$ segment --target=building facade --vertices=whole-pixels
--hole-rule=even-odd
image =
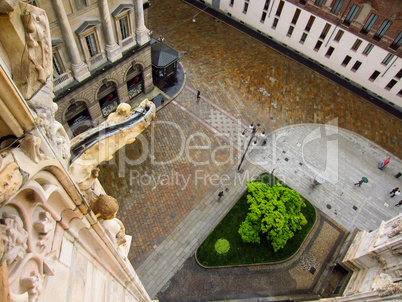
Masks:
[[[376,0],[264,0],[260,1],[248,0],[201,0],[206,4],[241,23],[250,27],[262,34],[297,52],[313,62],[331,70],[337,75],[364,90],[381,99],[388,104],[402,111],[402,62],[401,58],[402,30],[402,6],[399,0],[380,1]]]
[[[153,90],[151,53],[149,32],[144,23],[144,4],[146,8],[149,1],[139,0],[118,1],[114,0],[37,0],[29,2],[40,8],[44,9],[49,19],[52,42],[53,65],[54,101],[59,107],[55,117],[65,128],[70,138],[104,121],[110,113],[114,112],[120,103],[127,103],[137,105]]]
[[[120,104],[101,126],[104,138],[93,129],[71,142],[63,127],[54,117],[58,106],[53,102],[52,55],[52,45],[48,20],[45,11],[28,3],[11,0],[0,0],[0,183],[0,301],[75,301],[151,302],[150,298],[127,257],[132,237],[125,234],[124,225],[115,216],[119,205],[114,198],[106,194],[98,180],[97,160],[106,160],[124,144],[132,142],[138,134],[148,126],[155,114],[155,106],[145,99],[135,112],[129,104]],[[85,158],[80,153],[72,164],[70,148],[85,150]],[[86,135],[92,137],[95,142],[89,144]],[[118,127],[119,131],[107,132]]]

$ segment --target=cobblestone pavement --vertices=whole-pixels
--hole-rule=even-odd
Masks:
[[[247,123],[258,120],[269,131],[288,125],[304,123],[325,123],[338,118],[338,126],[360,134],[383,147],[400,158],[402,157],[402,129],[400,120],[304,66],[271,49],[258,41],[221,22],[180,0],[155,0],[147,11],[148,26],[156,36],[163,35],[165,42],[180,52],[182,65],[187,72],[187,83],[236,117]],[[196,14],[196,22],[191,21]]]
[[[154,0],[151,7],[146,10],[149,28],[157,35],[163,34],[165,41],[179,51],[187,79],[186,85],[181,94],[157,113],[156,119],[135,142],[121,150],[114,159],[101,166],[100,180],[108,194],[115,196],[119,200],[120,209],[118,215],[125,225],[127,234],[133,235],[129,258],[152,298],[174,274],[218,221],[244,191],[236,172],[238,162],[247,139],[239,136],[240,130],[253,121],[259,121],[268,133],[285,126],[306,123],[324,124],[330,122],[360,134],[385,148],[388,152],[374,146],[367,154],[368,162],[361,162],[351,170],[346,182],[334,187],[339,196],[330,195],[329,200],[324,193],[317,194],[317,204],[322,205],[327,214],[337,219],[342,215],[335,214],[337,199],[342,199],[342,186],[348,186],[364,174],[370,178],[372,173],[382,172],[370,169],[390,154],[392,158],[384,178],[375,174],[376,183],[370,182],[367,187],[347,189],[347,192],[360,189],[365,194],[399,181],[390,174],[402,168],[399,160],[391,154],[401,156],[401,121],[348,91],[249,37],[178,0]],[[270,171],[278,164],[272,159],[268,162],[252,165],[246,160],[243,166],[246,176],[251,178],[264,170]],[[277,172],[288,176],[302,168],[297,161],[291,158],[288,166],[284,169],[286,161],[282,154]],[[350,156],[348,163],[353,163],[354,156],[364,158],[364,149],[358,148],[364,139],[353,136],[359,155],[347,152],[341,156]],[[315,174],[304,172],[294,173],[306,174],[309,178],[298,178],[293,188],[302,190]],[[226,188],[230,190],[224,194],[226,202],[217,203],[217,193]],[[360,199],[353,204],[359,213],[367,205]],[[257,158],[265,155],[256,149],[251,154]],[[383,210],[381,201],[371,217]],[[201,99],[197,102],[195,93],[201,90]],[[376,227],[377,219],[373,219],[372,223],[369,228]],[[347,226],[353,228],[357,219]],[[371,151],[381,150],[372,156]],[[386,197],[381,190],[381,200]],[[191,21],[196,14],[196,23]],[[291,144],[285,148],[296,148]],[[319,159],[325,153],[318,153]],[[319,167],[323,164],[317,158]],[[364,142],[361,146],[371,146]]]
[[[345,234],[345,230],[318,211],[316,224],[311,231],[309,236],[295,256],[288,261],[278,264],[261,265],[226,268],[203,268],[197,264],[194,256],[187,259],[182,267],[175,275],[161,290],[158,294],[158,301],[165,302],[208,301],[237,299],[241,297],[245,301],[261,301],[257,298],[271,297],[276,296],[277,300],[287,301],[286,297],[293,295],[303,296],[306,301],[314,297],[313,288],[324,286],[325,282],[318,282],[325,278],[337,252],[337,247],[342,244]]]

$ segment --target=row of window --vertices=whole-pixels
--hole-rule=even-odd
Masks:
[[[331,27],[331,23],[326,23],[314,48],[315,52],[319,50]],[[306,40],[309,32],[315,20],[315,16],[311,15],[302,34],[300,41],[303,44]],[[297,8],[295,12],[288,30],[287,34],[288,38],[292,36],[293,31],[299,17],[301,10]],[[281,1],[276,12],[272,27],[274,29],[276,28],[283,8],[283,1]],[[360,39],[356,39],[350,50],[357,51],[361,45],[363,41]],[[369,43],[362,52],[364,55],[368,55],[374,47],[373,43]],[[385,65],[388,65],[395,55],[389,53],[381,63]],[[339,42],[344,34],[343,30],[339,29],[337,33],[333,40]],[[393,78],[387,85],[384,89],[391,90],[398,81]],[[351,71],[355,72],[359,69],[362,64],[363,63],[357,60],[352,67]],[[345,67],[347,66],[352,58],[351,56],[347,55],[343,61],[341,65]],[[325,55],[328,59],[331,56],[335,49],[333,46],[330,46],[327,51]],[[379,71],[375,71],[368,80],[374,81],[380,73]],[[402,76],[402,68],[395,77],[399,80]],[[402,89],[398,94],[398,96],[402,96]],[[267,0],[268,4],[270,0]],[[263,15],[264,19],[266,17]]]
[[[346,26],[350,26],[350,25],[357,15],[360,9],[360,6],[353,4],[345,18],[342,24]],[[392,24],[392,22],[386,19],[379,28],[373,37],[374,41],[380,41]],[[367,35],[377,20],[379,15],[372,13],[368,18],[361,30],[360,33]],[[402,32],[400,32],[393,42],[390,45],[390,49],[397,50],[402,43]],[[338,14],[345,0],[336,0],[334,4],[331,9],[331,13]],[[264,23],[265,22],[268,10],[271,0],[266,0],[264,6],[261,17],[260,22]],[[278,6],[275,16],[279,18],[282,12],[285,3],[284,0],[281,0]],[[297,8],[294,15],[292,19],[292,24],[295,26],[302,10]],[[245,0],[243,9],[243,13],[246,14],[248,10],[249,4],[249,0]],[[323,0],[316,0],[314,4],[317,6],[321,7],[323,3]],[[279,20],[274,19],[273,28],[276,28],[277,24]],[[288,36],[293,32],[293,28],[289,28]],[[230,0],[230,6],[234,6],[234,0]],[[306,1],[300,0],[300,3],[304,5]],[[310,29],[312,24],[309,25]]]
[[[103,59],[102,52],[102,48],[99,37],[99,32],[98,28],[101,22],[97,21],[85,21],[75,32],[79,38],[85,59],[88,64],[92,65]],[[118,43],[123,47],[124,47],[134,41],[132,37],[133,35],[133,29],[131,17],[132,5],[119,5],[112,14],[115,21]],[[62,57],[60,54],[60,44],[56,45],[53,45],[53,63],[54,77],[58,78],[67,71],[63,62]],[[78,0],[82,3],[86,2],[83,0]]]
[[[87,0],[71,0],[70,3],[74,10],[77,11],[87,7],[88,5]],[[28,3],[37,7],[41,7],[38,5],[38,1],[34,0],[22,0],[27,3]]]

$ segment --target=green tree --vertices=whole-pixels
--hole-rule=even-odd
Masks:
[[[277,251],[285,246],[288,240],[293,237],[295,232],[302,229],[302,226],[306,225],[307,221],[301,211],[302,207],[306,206],[298,193],[291,189],[278,184],[272,187],[258,181],[250,181],[246,183],[248,190],[247,201],[250,205],[248,214],[242,223],[238,231],[242,238],[243,242],[250,243],[260,243],[260,236],[265,235],[272,245],[275,251]]]

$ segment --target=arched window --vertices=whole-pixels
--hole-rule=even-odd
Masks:
[[[69,106],[65,114],[65,118],[74,136],[76,136],[92,127],[92,120],[85,102],[79,101]]]
[[[131,67],[128,72],[126,77],[128,92],[129,98],[130,100],[134,98],[140,94],[144,91],[144,83],[141,65],[136,64]]]
[[[104,81],[104,83],[99,90],[97,97],[102,113],[103,117],[107,117],[110,113],[114,112],[119,104],[119,100],[115,84],[112,82],[108,82]]]

